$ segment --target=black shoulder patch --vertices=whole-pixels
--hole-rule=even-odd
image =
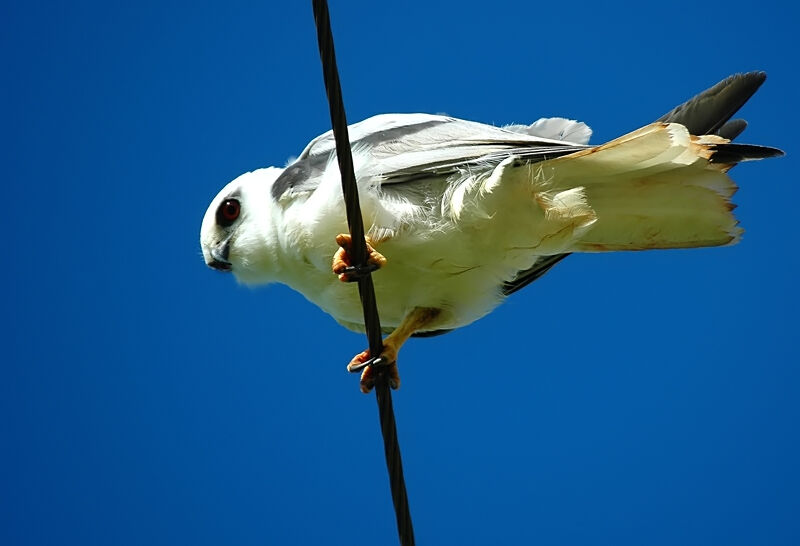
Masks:
[[[304,159],[297,161],[286,167],[273,184],[271,191],[273,199],[277,201],[289,190],[314,190],[318,182],[318,176],[322,170],[314,167],[309,159]]]

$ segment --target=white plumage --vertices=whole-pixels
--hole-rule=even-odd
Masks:
[[[504,299],[509,283],[551,257],[565,253],[712,246],[736,243],[740,234],[730,199],[737,188],[726,172],[737,161],[778,155],[779,151],[769,148],[735,145],[718,135],[692,136],[685,125],[659,121],[599,147],[586,146],[591,132],[585,124],[561,118],[543,119],[529,126],[495,127],[447,117],[418,114],[379,115],[352,126],[350,134],[365,226],[376,249],[388,258],[388,264],[373,276],[382,324],[390,330],[410,321],[412,331],[437,331],[465,326],[490,312]],[[246,284],[280,282],[295,288],[349,329],[363,330],[362,308],[355,288],[340,282],[330,269],[337,234],[347,232],[339,171],[330,132],[312,141],[287,169],[267,168],[244,174],[226,186],[212,202],[201,226],[201,244],[207,264],[231,272]],[[410,319],[415,309],[436,310],[423,318]],[[725,161],[715,163],[718,152]]]

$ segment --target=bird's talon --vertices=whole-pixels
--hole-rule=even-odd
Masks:
[[[370,356],[369,349],[358,354],[351,359],[347,366],[347,371],[353,373],[358,372],[368,367],[372,360]]]
[[[387,369],[376,368],[372,365],[367,365],[363,370],[360,381],[360,388],[361,392],[367,394],[373,389],[377,378],[377,374],[383,372],[388,374],[388,383],[391,389],[395,390],[399,388],[400,384],[399,372],[396,363],[392,362]]]
[[[340,280],[344,282],[352,282],[357,281],[371,273],[379,269],[378,265],[373,263],[369,263],[363,267],[349,266],[334,272],[337,273]]]
[[[361,377],[360,382],[360,391],[365,394],[368,394],[374,387],[375,383],[375,379],[373,371],[368,365],[364,370]]]
[[[371,366],[380,367],[385,366],[390,364],[389,360],[383,355],[381,355],[376,358],[370,363]]]
[[[347,366],[347,370],[353,374],[361,370],[360,389],[363,393],[369,393],[374,386],[378,373],[387,373],[389,385],[393,390],[399,388],[400,381],[398,369],[396,363],[396,352],[390,348],[384,347],[384,353],[371,359],[369,350],[364,351],[354,356]],[[388,350],[391,354],[384,354]]]
[[[348,282],[356,281],[365,276],[375,271],[385,265],[387,261],[385,257],[376,251],[371,245],[370,239],[366,236],[365,241],[367,252],[367,263],[362,266],[353,265],[350,253],[352,250],[352,237],[348,234],[339,234],[336,238],[336,243],[340,247],[333,256],[332,269],[342,282]]]
[[[360,372],[365,368],[369,366],[369,362],[357,363],[352,363],[352,362],[347,365],[347,371],[350,373],[356,373]]]
[[[383,355],[373,358],[369,358],[369,351],[365,351],[355,356],[347,366],[347,371],[351,373],[356,373],[371,365],[372,367],[381,368],[391,364],[391,362]]]

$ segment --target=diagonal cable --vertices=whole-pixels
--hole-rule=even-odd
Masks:
[[[349,140],[349,136],[336,61],[328,8],[326,0],[312,0],[324,80],[330,109],[331,120],[336,146],[337,158],[340,170],[348,223],[352,240],[351,258],[355,266],[363,270],[366,266],[367,252],[364,235],[364,230]],[[375,388],[391,492],[396,515],[399,539],[402,546],[411,546],[415,543],[406,490],[386,366],[377,366]],[[359,275],[358,286],[364,313],[365,325],[371,355],[376,356],[382,352],[383,346],[380,324],[371,274]]]

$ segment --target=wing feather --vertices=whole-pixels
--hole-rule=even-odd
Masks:
[[[446,177],[462,168],[477,164],[498,163],[512,153],[527,161],[539,161],[553,158],[586,148],[584,145],[445,116],[422,114],[383,114],[349,126],[351,147],[360,156],[362,164],[356,166],[360,183],[389,184],[401,184],[432,177]],[[272,196],[277,200],[288,191],[302,192],[312,191],[318,186],[322,173],[335,155],[335,142],[330,131],[313,140],[276,181],[272,189]]]

